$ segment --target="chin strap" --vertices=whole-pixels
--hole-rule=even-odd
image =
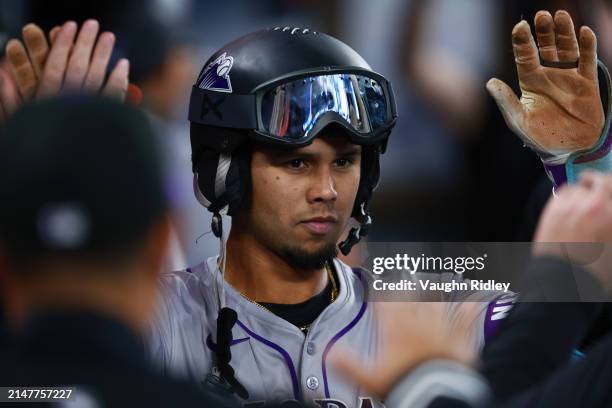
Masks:
[[[241,399],[249,399],[249,394],[245,387],[236,379],[234,369],[230,366],[231,356],[232,328],[235,324],[237,320],[237,313],[231,308],[224,307],[219,312],[217,319],[217,343],[215,352],[216,362],[216,366],[219,376],[229,384],[231,388]]]
[[[358,222],[360,222],[360,226],[351,228],[349,232],[348,237],[338,245],[341,253],[345,256],[349,254],[353,246],[357,244],[361,239],[363,237],[367,236],[372,223],[372,219],[370,215],[368,210],[366,210],[366,204],[364,201],[359,208],[361,213],[359,217]]]
[[[222,259],[221,263],[218,268],[222,275],[219,282],[215,275],[214,281],[217,286],[217,294],[219,306],[219,310],[217,320],[217,342],[215,352],[215,367],[213,367],[213,373],[218,379],[227,383],[231,391],[235,392],[241,399],[249,399],[249,394],[245,387],[235,378],[235,372],[233,368],[230,364],[231,358],[231,343],[233,339],[232,330],[237,321],[237,312],[225,305],[224,277],[226,260],[227,260],[226,247],[223,236],[222,216],[217,212],[212,216],[211,228],[215,236],[220,239],[221,244],[220,255]]]

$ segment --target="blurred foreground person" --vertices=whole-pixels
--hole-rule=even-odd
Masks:
[[[209,399],[194,388],[156,375],[148,363],[141,335],[147,326],[158,297],[158,274],[165,256],[169,231],[166,196],[163,190],[157,147],[152,143],[153,133],[144,115],[134,109],[108,101],[73,96],[28,106],[19,111],[8,121],[5,134],[0,137],[0,236],[2,264],[6,265],[5,292],[8,318],[14,329],[14,347],[4,352],[0,382],[1,386],[76,386],[75,396],[78,402],[94,401],[93,406],[233,406],[231,402]]]
[[[553,297],[561,290],[561,285],[534,285],[529,292],[521,294],[522,302],[517,303],[500,328],[498,334],[486,348],[478,365],[474,352],[465,347],[468,334],[465,322],[470,320],[462,317],[454,322],[441,319],[442,305],[434,303],[385,303],[377,305],[385,331],[385,347],[374,365],[366,367],[359,359],[345,352],[332,357],[339,370],[371,393],[384,399],[387,407],[606,407],[612,406],[612,334],[608,334],[587,350],[584,358],[571,362],[566,358],[578,345],[602,310],[602,304],[594,302],[543,303],[528,300],[542,298],[543,294]],[[578,185],[560,187],[556,198],[550,200],[543,214],[535,237],[534,258],[526,274],[528,278],[542,282],[571,279],[571,283],[599,287],[601,297],[609,299],[612,290],[612,213],[612,176],[584,172]],[[594,248],[598,256],[585,263],[585,255],[591,257]],[[465,304],[467,318],[471,314],[469,304]],[[401,320],[393,317],[400,314],[405,317]]]

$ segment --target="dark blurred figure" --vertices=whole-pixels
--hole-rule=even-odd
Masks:
[[[10,338],[8,327],[6,320],[5,311],[5,304],[4,299],[2,294],[4,293],[3,286],[3,271],[1,271],[1,265],[0,268],[0,361],[2,358],[3,352],[9,348],[10,346],[9,342]]]
[[[124,52],[131,62],[130,80],[140,88],[143,94],[142,107],[163,121],[171,122],[177,120],[185,121],[184,107],[192,84],[192,76],[197,74],[194,57],[195,52],[178,33],[153,18],[134,21],[124,33],[119,33],[118,41],[125,47]]]
[[[0,374],[0,385],[77,386],[76,396],[103,406],[225,406],[222,399],[214,400],[187,385],[158,376],[148,362],[141,336],[147,329],[158,294],[158,276],[166,251],[169,236],[168,205],[162,182],[162,172],[152,130],[145,116],[137,110],[108,101],[73,97],[28,106],[15,114],[7,124],[6,133],[0,136],[0,226],[1,264],[6,266],[4,293],[7,301],[7,314],[14,331],[14,347],[6,351]],[[235,404],[231,397],[227,406]]]
[[[163,180],[170,194],[171,226],[170,248],[164,270],[178,270],[197,263],[218,251],[218,243],[213,238],[203,234],[210,229],[211,217],[194,198],[186,113],[192,78],[197,74],[195,60],[198,51],[189,44],[189,29],[179,15],[170,15],[168,8],[183,9],[183,15],[190,9],[191,1],[176,2],[175,6],[155,0],[144,0],[88,2],[28,0],[24,1],[8,0],[0,5],[0,20],[8,21],[8,35],[20,38],[22,26],[33,21],[46,32],[70,19],[80,25],[88,19],[94,18],[98,20],[102,31],[112,31],[116,37],[116,44],[110,65],[121,58],[127,58],[130,62],[130,82],[137,87],[130,87],[132,97],[142,100],[141,106],[147,113],[164,154],[162,158]]]
[[[197,263],[218,251],[218,244],[212,234],[203,236],[205,232],[210,230],[211,215],[196,200],[193,193],[193,175],[190,164],[191,156],[188,123],[185,119],[193,79],[197,74],[195,60],[196,51],[188,43],[178,30],[172,29],[153,18],[135,19],[125,31],[117,33],[122,50],[131,63],[130,81],[139,87],[143,97],[141,106],[148,114],[164,154],[163,160],[164,182],[169,189],[173,214],[173,247],[171,253],[171,258],[166,266],[166,270],[178,270]]]
[[[46,33],[55,26],[64,24],[67,20],[72,20],[81,25],[86,19],[95,18],[100,22],[101,27],[117,26],[118,23],[123,24],[129,24],[131,12],[140,10],[142,16],[147,13],[152,3],[150,0],[131,0],[127,1],[109,0],[102,2],[75,2],[67,0],[57,0],[52,2],[41,0],[3,0],[0,5],[0,14],[7,25],[9,35],[15,37],[20,35],[22,26],[30,22],[36,22]]]

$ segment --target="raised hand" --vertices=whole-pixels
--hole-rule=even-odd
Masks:
[[[556,12],[554,18],[548,11],[539,11],[534,18],[538,43],[537,47],[528,24],[524,19],[513,28],[512,41],[521,92],[520,101],[507,84],[495,78],[487,82],[487,89],[494,98],[508,125],[526,144],[545,156],[563,156],[573,152],[593,147],[601,134],[604,122],[604,114],[599,94],[597,67],[596,36],[589,27],[581,27],[578,42],[570,14],[562,10]]]
[[[4,121],[17,109],[21,102],[21,100],[15,79],[11,73],[7,61],[0,62],[0,124]]]
[[[472,341],[473,326],[479,312],[478,303],[464,303],[454,314],[450,314],[448,304],[441,302],[381,302],[375,304],[380,329],[381,351],[372,365],[360,358],[360,353],[354,350],[339,349],[330,355],[332,364],[346,377],[376,397],[384,399],[395,384],[406,374],[421,364],[433,359],[442,359],[451,360],[469,366],[476,363],[476,354]]]
[[[540,219],[534,238],[534,251],[535,255],[559,257],[574,264],[580,265],[593,274],[600,282],[607,291],[612,292],[612,175],[592,172],[583,172],[578,182],[573,185],[564,185],[557,192],[556,197],[552,197],[547,204]]]
[[[124,100],[128,85],[129,63],[126,59],[120,59],[105,82],[105,75],[115,42],[114,34],[105,31],[98,38],[99,24],[94,20],[88,20],[83,25],[77,35],[77,24],[71,21],[51,31],[52,45],[50,49],[44,33],[38,26],[31,24],[24,27],[23,34],[25,45],[20,41],[15,39],[8,41],[6,49],[8,58],[16,79],[20,93],[24,101],[39,98],[51,97],[63,92],[84,92],[99,93]]]

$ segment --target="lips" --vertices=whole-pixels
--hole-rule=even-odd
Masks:
[[[316,235],[324,235],[331,231],[331,230],[337,222],[337,218],[332,216],[327,216],[325,217],[316,217],[305,220],[300,223],[305,226],[304,227],[312,233]]]

